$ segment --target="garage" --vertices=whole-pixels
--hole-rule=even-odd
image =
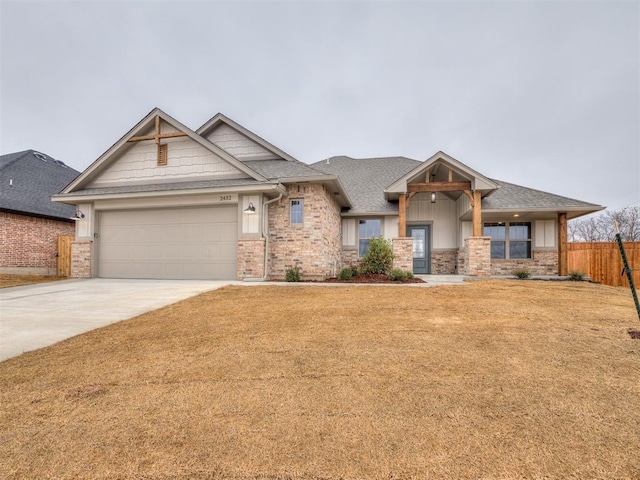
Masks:
[[[229,205],[189,208],[100,211],[97,248],[98,262],[98,276],[105,278],[178,279],[236,279],[236,269],[238,214],[237,204]]]

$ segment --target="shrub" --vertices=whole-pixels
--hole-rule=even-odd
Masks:
[[[406,276],[406,278],[409,279],[413,279],[414,277],[414,275],[412,271],[411,270],[407,270],[406,272],[405,270]]]
[[[410,272],[405,271],[399,268],[393,268],[389,271],[388,275],[389,279],[393,281],[402,281],[408,278],[410,278],[408,275]]]
[[[514,271],[514,273],[513,273],[517,278],[522,279],[526,279],[530,277],[531,275],[529,271],[525,269],[521,269]]]
[[[367,251],[361,262],[360,271],[363,274],[385,274],[391,269],[394,256],[389,241],[381,237],[376,238],[371,238]]]
[[[356,268],[352,267],[344,267],[339,273],[338,279],[343,280],[349,280],[358,275],[358,271]]]
[[[569,280],[574,281],[584,281],[585,274],[581,273],[583,272],[575,271],[573,271],[569,273]]]
[[[300,271],[300,269],[297,265],[288,269],[286,272],[285,278],[287,282],[300,282],[301,278]]]

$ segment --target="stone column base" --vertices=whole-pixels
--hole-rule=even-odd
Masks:
[[[92,241],[75,241],[71,243],[71,270],[70,274],[71,278],[92,278]]]
[[[491,237],[484,237],[469,237],[465,239],[465,247],[464,258],[465,274],[472,276],[491,276]]]
[[[392,250],[394,255],[393,268],[398,268],[407,271],[413,271],[413,238],[410,237],[392,238]]]
[[[256,279],[263,278],[265,274],[264,270],[265,248],[265,238],[260,237],[258,238],[246,238],[238,239],[237,258],[237,278],[241,280],[246,279]]]

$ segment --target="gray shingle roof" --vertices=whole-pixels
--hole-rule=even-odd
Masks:
[[[80,173],[76,170],[49,156],[33,150],[28,150],[0,156],[0,209],[46,217],[68,219],[75,213],[75,207],[68,205],[52,202],[50,196],[59,192]]]
[[[299,162],[280,160],[253,160],[241,162],[266,178],[271,179],[280,179],[306,177],[319,177],[325,173],[306,164]]]
[[[344,156],[330,158],[328,164],[325,160],[311,164],[314,168],[340,177],[354,205],[352,212],[397,212],[398,204],[386,201],[383,193],[384,189],[418,166],[422,162],[404,157],[391,157],[356,159]],[[498,189],[483,199],[483,209],[490,210],[562,209],[572,208],[583,208],[587,210],[596,211],[602,208],[598,205],[537,190],[494,179],[490,179],[499,185]]]
[[[341,180],[353,204],[352,212],[397,212],[397,203],[388,202],[384,196],[384,189],[420,164],[422,162],[404,157],[394,157],[355,159],[345,156],[330,157],[327,164],[327,159],[313,164],[313,168],[329,174],[337,175]]]
[[[590,208],[599,207],[598,205],[525,187],[495,179],[491,179],[499,185],[499,189],[483,199],[482,204],[483,210],[511,210],[545,208],[553,209],[572,208]]]

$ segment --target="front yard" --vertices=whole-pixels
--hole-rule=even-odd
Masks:
[[[0,363],[0,478],[236,478],[354,478],[615,478],[640,478],[640,340],[632,339],[627,330],[640,327],[629,290],[584,283],[490,280],[433,288],[374,286],[230,286]]]

